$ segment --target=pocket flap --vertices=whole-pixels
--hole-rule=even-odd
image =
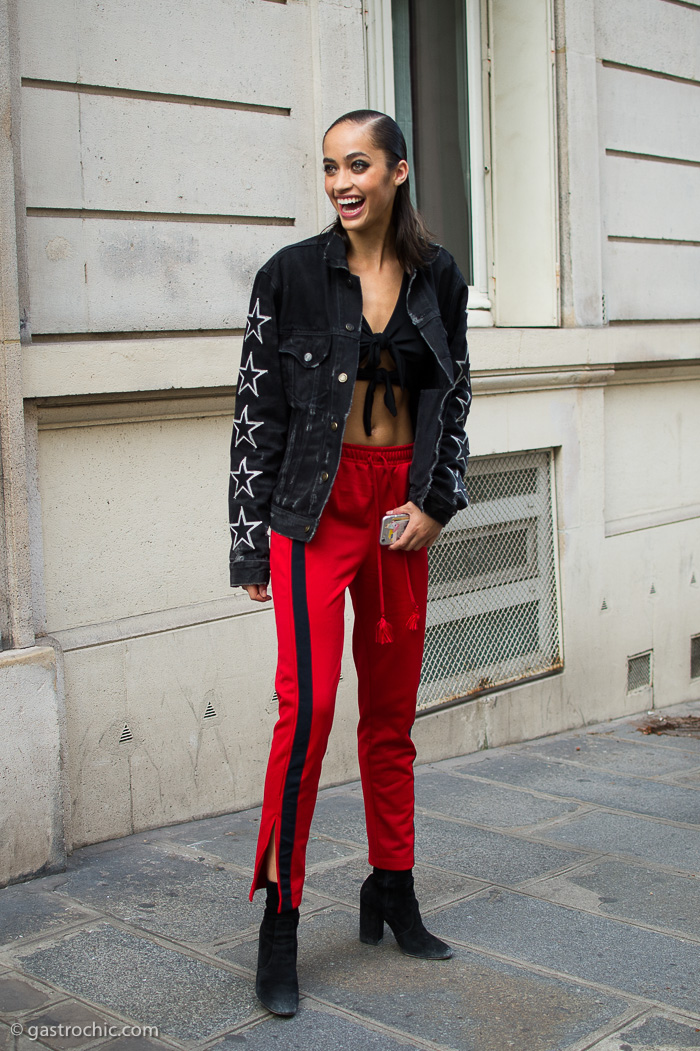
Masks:
[[[331,343],[331,334],[294,334],[280,339],[279,352],[286,354],[290,354],[303,366],[307,368],[317,367],[329,354]]]

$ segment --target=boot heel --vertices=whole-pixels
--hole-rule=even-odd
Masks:
[[[382,912],[361,901],[360,906],[360,941],[366,944],[378,945],[383,938],[384,920]]]

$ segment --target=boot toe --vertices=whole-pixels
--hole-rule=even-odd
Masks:
[[[406,948],[400,945],[401,950],[404,954],[415,958],[431,960],[446,960],[452,958],[454,954],[451,947],[439,939],[435,938],[432,942],[426,946]]]
[[[291,1017],[297,1013],[299,1000],[298,990],[290,988],[282,989],[273,985],[269,986],[263,982],[257,982],[256,987],[256,995],[261,1004],[274,1014],[283,1017]]]

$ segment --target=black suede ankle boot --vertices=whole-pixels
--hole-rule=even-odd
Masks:
[[[367,944],[377,945],[382,940],[384,921],[389,925],[401,950],[407,955],[424,959],[449,959],[453,954],[452,949],[444,942],[428,932],[423,924],[415,894],[412,870],[393,871],[375,868],[362,885],[360,896],[360,940]]]
[[[297,928],[299,920],[299,909],[279,911],[278,884],[268,881],[266,906],[260,930],[256,987],[256,994],[261,1003],[274,1014],[288,1017],[296,1014],[299,998],[296,966],[297,952]]]

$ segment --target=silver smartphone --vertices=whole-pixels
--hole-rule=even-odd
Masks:
[[[385,515],[382,519],[379,541],[381,545],[387,546],[390,545],[402,535],[410,519],[410,515],[407,513]]]

